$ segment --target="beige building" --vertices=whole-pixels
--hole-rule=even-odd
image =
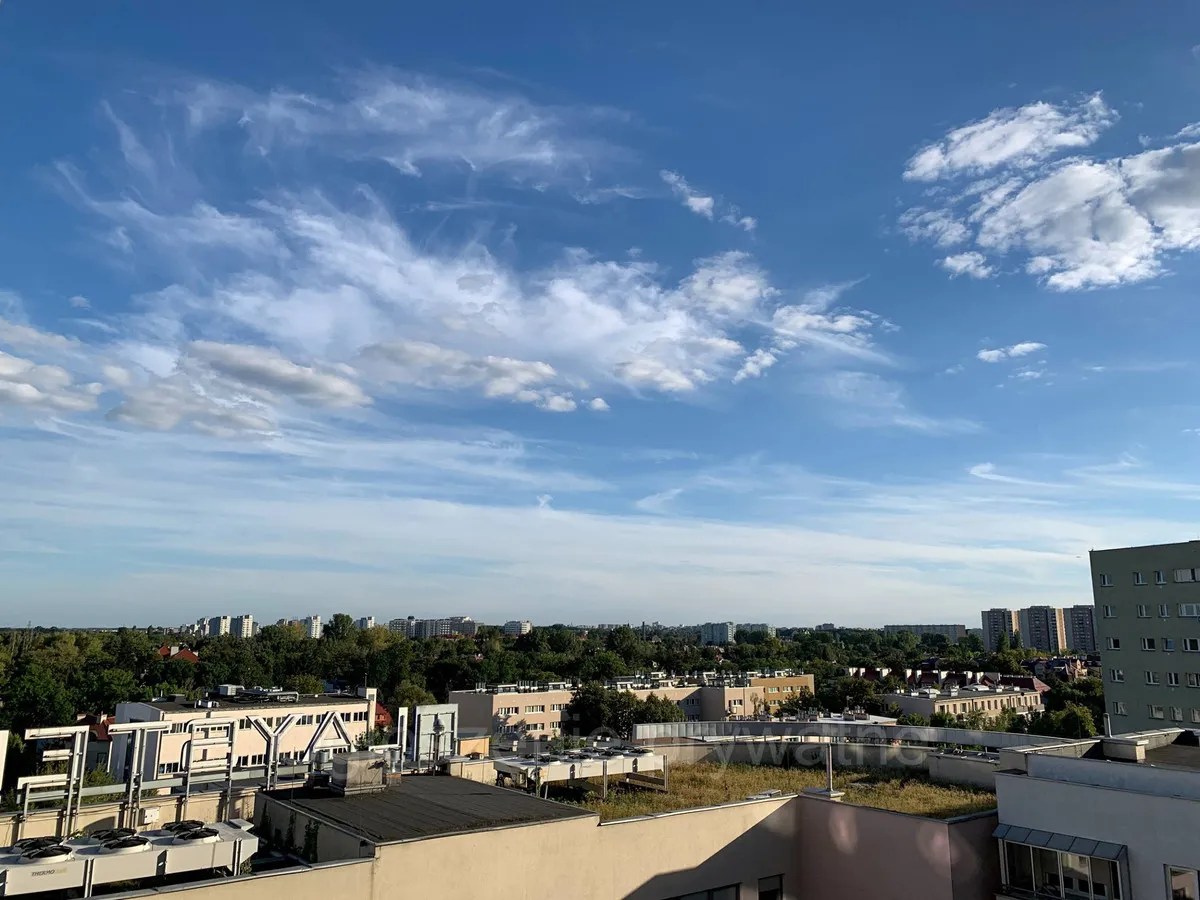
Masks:
[[[362,696],[340,695],[301,695],[295,692],[255,691],[233,694],[233,686],[223,686],[214,700],[189,701],[180,696],[172,699],[117,704],[115,722],[170,722],[170,731],[147,734],[142,777],[152,779],[185,771],[219,772],[229,768],[266,766],[268,751],[268,734],[276,742],[280,764],[308,763],[317,750],[328,749],[336,753],[353,746],[375,726],[376,689],[361,689]],[[128,765],[128,735],[114,734],[109,771],[122,780]]]
[[[615,689],[632,691],[640,700],[652,694],[676,703],[689,721],[711,721],[773,713],[780,703],[805,690],[811,693],[816,689],[812,674],[772,673],[743,675],[733,678],[688,682],[665,679],[650,682],[642,679],[619,679],[608,685]],[[535,737],[553,736],[571,730],[563,718],[575,690],[566,682],[531,685],[497,685],[471,691],[451,691],[447,702],[458,705],[462,730],[494,734],[520,734]]]
[[[1035,690],[1013,687],[988,687],[981,685],[970,685],[958,690],[924,690],[908,693],[890,693],[883,696],[885,704],[896,704],[903,714],[918,714],[928,719],[935,713],[944,713],[952,716],[967,715],[981,710],[988,719],[994,719],[1003,709],[1012,708],[1022,715],[1028,715],[1042,710],[1041,694]]]

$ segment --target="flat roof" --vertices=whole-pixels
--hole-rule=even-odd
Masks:
[[[408,775],[382,791],[341,797],[325,789],[304,788],[267,791],[268,798],[314,815],[374,843],[390,843],[465,832],[586,817],[596,817],[596,813],[585,809],[541,799],[521,791],[448,776]]]
[[[1195,770],[1200,770],[1200,747],[1193,744],[1177,743],[1146,750],[1145,757],[1146,763],[1150,765]]]
[[[197,707],[194,700],[163,700],[143,701],[148,705],[166,712],[226,712],[244,710],[273,709],[294,709],[299,707],[359,704],[366,704],[366,698],[344,695],[300,695],[296,702],[285,702],[265,700],[236,700],[226,697],[213,697],[220,705],[214,708]]]

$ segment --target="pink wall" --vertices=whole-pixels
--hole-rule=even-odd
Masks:
[[[942,821],[808,797],[800,797],[799,858],[805,900],[841,900],[852,897],[869,897],[873,900],[907,900],[916,896],[926,900],[981,900],[992,897],[999,886],[995,844],[990,835],[996,824],[995,812],[958,821]]]

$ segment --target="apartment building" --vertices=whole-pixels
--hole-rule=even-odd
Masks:
[[[1019,610],[1018,619],[1022,646],[1054,654],[1063,652],[1068,648],[1063,609],[1046,606],[1034,606]]]
[[[928,689],[909,692],[885,694],[883,698],[885,705],[895,704],[903,714],[918,714],[929,720],[936,712],[954,716],[983,712],[987,719],[994,719],[1005,709],[1010,708],[1025,716],[1043,709],[1041,694],[1038,690],[1014,685],[993,686],[978,684],[972,684],[959,689],[940,690]]]
[[[999,847],[1002,886],[996,898],[1094,898],[1098,900],[1192,900],[1200,896],[1200,844],[1194,838],[1200,827],[1200,747],[1194,733],[1171,729],[1080,741],[1069,747],[1002,749],[995,779],[999,824],[995,832]]]
[[[1161,728],[1180,723],[1200,724],[1200,540],[1180,543],[1094,551],[1090,555],[1096,615],[1095,623],[1103,670],[1105,696],[1114,731],[1122,732]]]
[[[777,632],[776,626],[765,623],[740,623],[735,626],[735,632],[740,631],[750,634],[763,634],[769,637],[775,637]]]
[[[705,623],[700,626],[699,642],[702,646],[713,645],[722,646],[734,642],[736,631],[735,624],[731,622],[722,622],[720,623]]]
[[[231,628],[231,619],[228,615],[209,617],[207,624],[207,635],[211,637],[221,636],[230,634]]]
[[[200,701],[187,700],[182,695],[146,702],[118,703],[115,716],[116,723],[141,722],[169,722],[170,730],[148,735],[143,770],[146,779],[186,771],[222,771],[230,765],[239,768],[262,766],[267,763],[268,742],[263,730],[277,743],[279,761],[286,764],[308,762],[317,750],[326,749],[344,753],[375,726],[376,688],[361,688],[358,696],[335,694],[309,695],[270,689],[246,689],[225,684]],[[128,735],[114,734],[110,770],[120,781],[128,768]]]
[[[300,623],[305,632],[310,639],[319,639],[322,635],[322,620],[320,615],[313,615],[300,620]]]
[[[357,627],[362,630],[368,630],[375,627],[375,616],[365,616],[357,619],[356,624]]]
[[[1076,605],[1063,610],[1065,622],[1067,646],[1074,652],[1082,654],[1094,653],[1099,649],[1095,629],[1095,607],[1091,605]]]
[[[246,639],[252,638],[255,633],[254,620],[253,616],[249,614],[237,616],[232,618],[230,626],[230,633],[235,637]]]
[[[1010,643],[1019,628],[1019,616],[1017,610],[1001,608],[992,608],[981,612],[984,649],[994,651],[1002,634]]]
[[[507,636],[518,636],[530,633],[533,627],[529,620],[511,620],[504,623],[502,627],[503,634]]]
[[[967,633],[966,625],[952,624],[935,624],[933,625],[885,625],[883,629],[885,635],[893,636],[903,632],[909,632],[919,638],[927,634],[940,635],[945,636],[950,643],[956,643],[963,639]]]
[[[613,680],[608,686],[618,690],[629,690],[642,700],[652,694],[676,703],[689,721],[719,721],[724,719],[773,713],[780,703],[804,691],[813,692],[816,686],[812,674],[780,672],[776,673],[748,673],[734,677],[716,677],[694,680],[662,678],[655,680],[635,678]],[[533,737],[544,737],[570,731],[570,722],[563,720],[574,693],[574,686],[566,682],[481,686],[473,690],[450,691],[448,702],[459,706],[461,727],[466,730],[491,734],[523,734]]]

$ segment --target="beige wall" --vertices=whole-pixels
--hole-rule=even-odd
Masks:
[[[798,864],[804,874],[803,891],[804,900],[843,900],[860,897],[875,900],[990,900],[999,884],[995,845],[990,835],[997,822],[995,812],[956,821],[940,821],[804,796],[798,798],[800,841],[798,847]]]
[[[1037,691],[992,693],[964,691],[953,697],[933,698],[902,693],[886,694],[883,699],[886,704],[894,704],[900,708],[903,714],[915,713],[928,718],[936,711],[954,715],[966,714],[980,709],[989,719],[994,718],[1005,708],[1012,707],[1023,713],[1042,710],[1041,695]]]

